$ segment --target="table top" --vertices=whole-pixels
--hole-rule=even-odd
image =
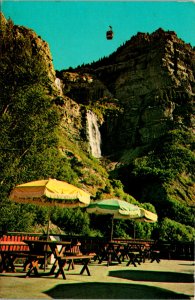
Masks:
[[[43,240],[24,240],[25,243],[30,244],[51,245],[63,245],[61,246],[65,245],[63,246],[67,245],[71,245],[71,242],[67,241],[59,241]]]
[[[122,246],[127,244],[128,243],[121,242],[109,241],[107,244],[110,246]]]

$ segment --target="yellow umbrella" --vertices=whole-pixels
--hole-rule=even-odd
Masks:
[[[90,194],[64,181],[60,181],[55,179],[50,178],[46,180],[41,180],[33,181],[15,186],[13,190],[12,190],[10,194],[9,199],[15,202],[26,204],[33,204],[45,206],[58,206],[64,208],[84,207],[89,205],[90,201]],[[47,236],[49,229],[49,221],[48,225]]]
[[[157,222],[158,218],[157,214],[154,213],[147,210],[143,208],[140,208],[140,210],[141,214],[139,218],[135,218],[134,220],[136,221],[147,222],[152,223]]]
[[[154,213],[147,210],[143,208],[140,208],[140,217],[134,219],[134,221],[142,222],[153,223],[157,222],[158,218],[157,214]],[[135,222],[134,224],[134,240],[135,238]]]
[[[42,180],[34,181],[18,185],[11,191],[9,198],[15,202],[24,203],[28,203],[46,206],[57,206],[69,208],[78,207],[84,207],[89,205],[90,201],[90,194],[66,182],[53,179],[48,179],[46,180]]]
[[[89,205],[90,201],[90,194],[66,182],[49,178],[51,179],[34,181],[18,185],[12,190],[10,194],[9,199],[15,202],[21,203],[41,205],[44,206],[58,206],[63,208],[67,208],[84,207]],[[47,229],[47,240],[49,235],[49,226],[50,220],[49,218]],[[45,266],[46,264],[46,255],[45,257]]]

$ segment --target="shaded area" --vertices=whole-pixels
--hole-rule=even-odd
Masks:
[[[132,280],[137,281],[142,281],[161,282],[165,282],[188,283],[192,283],[194,282],[193,278],[193,274],[180,273],[176,272],[151,271],[135,270],[137,271],[131,270],[118,270],[116,271],[111,271],[109,272],[109,276],[114,277]]]
[[[69,298],[76,299],[190,299],[190,297],[183,294],[178,294],[168,290],[150,286],[133,284],[111,283],[106,283],[90,282],[88,283],[60,284],[49,290],[44,292],[44,293],[48,295],[54,299],[71,299]]]

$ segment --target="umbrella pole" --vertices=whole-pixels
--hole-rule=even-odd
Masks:
[[[114,223],[113,225],[114,219],[114,215],[112,215],[111,220],[111,232],[110,241],[112,241],[113,235],[113,229]]]
[[[134,226],[133,224],[133,237],[135,240],[136,233],[135,226],[135,222],[133,222]]]
[[[47,242],[49,240],[49,236],[50,222],[50,218],[49,216],[47,227],[47,234],[46,232],[47,236],[46,235]]]
[[[44,256],[44,273],[46,271],[47,261],[47,250],[48,246],[46,246],[45,251],[46,249]],[[46,240],[48,241],[49,240],[49,236],[50,222],[50,217],[49,215],[47,227]]]
[[[113,225],[114,215],[112,215],[111,218],[111,229],[110,238],[110,242],[112,242],[113,234]],[[108,252],[108,258],[107,265],[108,267],[111,263],[112,259],[111,251],[109,254]]]

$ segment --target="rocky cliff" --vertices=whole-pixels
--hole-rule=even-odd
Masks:
[[[151,197],[151,192],[147,191],[152,187],[148,183],[151,179],[144,179],[138,176],[136,180],[131,173],[134,167],[136,160],[145,156],[155,160],[153,167],[157,165],[156,161],[160,160],[160,170],[165,169],[173,173],[173,169],[169,170],[171,158],[160,158],[160,149],[156,150],[160,143],[166,143],[166,135],[171,135],[178,131],[184,132],[192,136],[194,132],[194,123],[193,104],[195,93],[195,55],[194,48],[177,37],[176,32],[159,29],[151,34],[139,33],[121,46],[113,54],[94,63],[79,67],[74,70],[63,70],[57,74],[64,84],[64,94],[68,95],[79,104],[89,108],[95,112],[99,119],[99,125],[102,141],[101,147],[102,155],[112,161],[109,166],[115,166],[113,171],[124,183],[126,191],[144,201]],[[175,195],[171,188],[166,188],[166,195],[192,204],[194,196],[194,184],[185,185],[178,182],[183,175],[180,169],[176,177],[169,180],[169,186],[177,186]],[[194,180],[192,175],[193,171],[188,169],[183,173],[187,172],[190,182]],[[152,198],[160,196],[155,192]],[[160,178],[160,186],[165,188]],[[178,141],[176,148],[181,146]],[[152,152],[155,159],[151,158]],[[190,146],[190,152],[194,148]]]
[[[14,116],[14,112],[8,109],[13,106],[13,100],[20,102],[14,98],[15,90],[21,96],[21,89],[28,92],[28,85],[32,85],[35,92],[42,86],[45,94],[50,97],[51,101],[60,114],[60,124],[58,132],[59,141],[58,149],[66,164],[77,177],[77,183],[91,192],[94,197],[106,196],[128,197],[122,190],[120,179],[124,186],[124,190],[141,202],[149,202],[154,205],[160,218],[168,217],[179,222],[183,222],[187,225],[193,225],[191,207],[194,203],[195,188],[194,183],[194,123],[193,104],[195,92],[195,52],[193,48],[177,37],[175,32],[160,29],[151,34],[139,33],[126,42],[108,57],[103,58],[96,62],[72,69],[59,71],[54,71],[49,45],[38,36],[33,30],[14,25],[11,20],[6,20],[0,13],[1,37],[0,51],[1,57],[0,79],[4,91],[0,96],[0,112],[2,117],[6,112],[8,120],[10,120],[8,112]],[[20,110],[25,103],[21,102]],[[16,127],[21,131],[19,123]],[[31,101],[37,101],[32,96]],[[54,168],[57,174],[62,174]]]
[[[104,113],[104,121],[101,126],[102,138],[102,151],[104,155],[114,156],[123,161],[124,150],[139,147],[146,147],[159,138],[170,128],[186,127],[191,131],[194,127],[194,118],[192,108],[195,90],[194,83],[194,78],[195,66],[194,61],[195,57],[193,48],[188,44],[179,39],[175,33],[170,31],[166,32],[160,29],[150,35],[143,33],[139,33],[128,41],[109,57],[93,64],[76,69],[77,75],[81,77],[67,82],[67,72],[62,71],[59,75],[69,90],[64,92],[80,104],[91,104],[93,108],[99,106],[98,101],[107,105],[107,100],[118,100],[118,112],[111,114]],[[91,81],[84,80],[85,76],[85,71],[89,71]]]

